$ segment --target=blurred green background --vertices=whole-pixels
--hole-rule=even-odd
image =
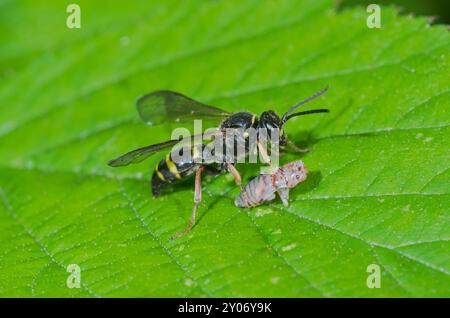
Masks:
[[[439,23],[448,24],[450,21],[450,1],[444,0],[380,0],[376,1],[364,0],[337,0],[340,9],[345,8],[357,6],[366,6],[372,3],[380,4],[378,5],[382,6],[389,5],[394,5],[398,7],[403,13],[412,13],[423,16],[435,17],[434,23]]]

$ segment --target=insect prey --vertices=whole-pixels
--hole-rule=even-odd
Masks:
[[[265,202],[274,200],[277,192],[286,208],[289,203],[289,189],[293,188],[307,178],[307,169],[302,161],[293,161],[295,162],[288,163],[268,174],[261,174],[249,182],[235,200],[235,205],[238,207],[243,207],[248,208],[257,206],[262,204]]]

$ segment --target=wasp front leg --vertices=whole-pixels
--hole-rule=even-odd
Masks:
[[[228,170],[231,172],[234,178],[235,182],[240,188],[242,191],[243,189],[242,183],[242,179],[240,175],[240,174],[233,164],[229,163],[227,163]]]
[[[264,162],[272,166],[272,163],[269,155],[268,154],[267,149],[258,139],[257,143],[257,147],[259,151]]]
[[[298,147],[295,143],[289,140],[287,140],[287,144],[288,148],[297,153],[304,153],[309,152],[309,149],[307,148],[302,148]]]
[[[204,169],[205,169],[202,165],[195,173],[195,182],[194,201],[194,205],[192,213],[191,220],[188,226],[181,232],[172,236],[171,239],[173,240],[185,235],[186,234],[191,230],[195,223],[198,206],[201,201],[202,194],[201,181],[201,175]]]

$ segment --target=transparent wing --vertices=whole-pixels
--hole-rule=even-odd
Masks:
[[[193,121],[194,119],[211,120],[215,120],[219,121],[231,115],[231,113],[218,108],[201,103],[179,93],[166,90],[160,90],[145,95],[139,98],[136,103],[138,112],[141,119],[148,125],[156,125],[168,122],[184,122]]]
[[[180,141],[178,140],[172,140],[164,142],[136,149],[118,157],[109,161],[108,164],[113,167],[124,166],[131,164],[138,163],[146,159],[156,152],[174,145]]]
[[[214,136],[221,136],[223,132],[219,129],[215,130],[212,130],[207,133],[200,135],[194,135],[189,138],[185,138],[181,139],[171,140],[136,149],[109,161],[108,165],[115,167],[124,166],[141,162],[149,157],[155,153],[160,151],[174,146],[179,143],[183,144],[190,141],[192,145],[197,137],[203,136],[203,138],[210,138]]]

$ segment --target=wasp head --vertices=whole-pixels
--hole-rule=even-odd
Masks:
[[[275,131],[277,131],[279,138],[279,144],[281,145],[285,145],[286,143],[285,132],[284,134],[283,124],[282,120],[277,113],[271,110],[262,113],[259,119],[258,125],[258,129],[265,128],[267,132],[268,136],[271,140],[273,136]]]
[[[279,145],[282,146],[286,145],[287,141],[285,132],[284,131],[284,126],[287,122],[289,120],[294,117],[304,115],[318,113],[325,113],[330,111],[327,109],[315,109],[309,110],[293,113],[295,109],[302,105],[323,94],[329,89],[326,86],[325,88],[291,107],[281,118],[277,113],[271,110],[263,112],[260,117],[258,124],[258,134],[261,135],[262,127],[266,129],[268,140],[269,138],[272,142],[276,142],[274,135],[274,131],[278,131],[279,141]]]

